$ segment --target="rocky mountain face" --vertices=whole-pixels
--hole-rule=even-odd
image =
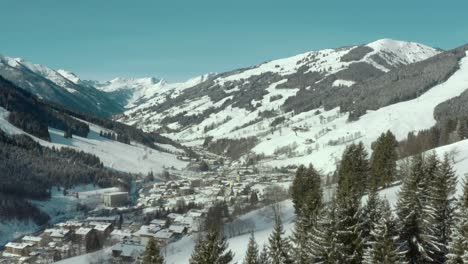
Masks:
[[[19,87],[32,93],[40,98],[64,105],[78,111],[96,114],[105,117],[110,117],[115,114],[123,111],[123,107],[120,102],[113,100],[105,93],[90,86],[81,84],[79,78],[69,72],[62,70],[54,70],[42,65],[32,63],[19,58],[13,58],[0,55],[0,76],[10,81]]]

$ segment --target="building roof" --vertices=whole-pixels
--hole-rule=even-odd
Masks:
[[[75,234],[80,235],[85,235],[89,234],[92,230],[93,228],[80,227],[80,228],[75,231]]]
[[[166,220],[160,219],[154,219],[149,223],[151,224],[159,226],[164,226],[166,222]]]
[[[155,234],[155,238],[160,239],[168,239],[172,237],[173,235],[174,234],[167,229],[162,229],[164,230],[161,230]]]
[[[102,195],[104,196],[115,196],[124,195],[128,195],[128,192],[112,192],[110,193],[106,193]]]
[[[38,242],[42,241],[42,238],[37,236],[24,236],[22,239],[23,241]]]
[[[101,232],[106,230],[110,227],[111,227],[112,224],[110,223],[104,223],[94,222],[90,222],[90,225],[94,226],[94,229],[98,231],[102,231]]]
[[[6,244],[5,247],[19,249],[24,249],[33,245],[30,243],[22,243],[10,242]]]
[[[113,222],[117,220],[118,218],[118,217],[116,214],[115,216],[101,217],[89,217],[86,219],[87,221],[102,222]]]
[[[51,228],[53,229],[47,229],[43,232],[45,233],[49,233],[51,237],[62,238],[69,234],[71,230],[65,229],[59,228],[61,229],[55,228]]]
[[[133,234],[132,233],[130,230],[120,230],[116,229],[111,232],[111,236],[129,237]]]
[[[180,234],[184,232],[186,228],[185,226],[181,225],[171,225],[168,229],[174,233]]]
[[[126,257],[130,257],[134,258],[141,254],[145,249],[145,247],[141,245],[127,244],[117,244],[112,247],[112,251],[119,251],[121,252],[120,256]]]

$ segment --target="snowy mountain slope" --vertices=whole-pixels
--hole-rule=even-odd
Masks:
[[[38,97],[58,103],[79,111],[96,114],[108,117],[116,113],[120,113],[123,109],[119,103],[112,100],[105,93],[90,86],[80,84],[78,77],[71,73],[63,70],[54,70],[42,65],[29,62],[20,58],[11,58],[0,54],[0,75],[20,87],[38,96]]]
[[[49,133],[51,138],[51,142],[43,140],[31,135],[30,136],[43,146],[59,148],[64,147],[72,148],[96,155],[103,163],[106,167],[125,172],[146,174],[152,171],[156,173],[162,172],[166,168],[173,167],[177,169],[183,169],[188,163],[176,159],[177,153],[173,154],[159,151],[140,144],[136,142],[131,142],[131,144],[125,144],[114,140],[110,140],[99,135],[100,131],[109,132],[113,132],[85,121],[90,127],[90,132],[86,138],[81,137],[74,135],[72,139],[64,138],[64,132],[53,128],[49,128]],[[7,120],[8,111],[0,107],[0,128],[8,134],[28,134],[20,129],[10,124]],[[183,150],[170,146],[172,151],[183,153]],[[169,148],[161,144],[160,146],[164,148]]]
[[[335,94],[356,84],[382,75],[394,69],[432,57],[441,53],[437,50],[421,44],[387,39],[383,39],[365,45],[315,51],[308,52],[284,59],[275,60],[248,68],[215,75],[192,87],[184,89],[182,93],[172,97],[168,100],[155,97],[151,103],[139,105],[127,111],[118,119],[126,123],[135,124],[148,131],[167,128],[181,132],[188,129],[197,130],[203,129],[215,115],[225,116],[238,112],[253,113],[267,110],[272,111],[275,117],[282,111],[292,111],[299,113],[318,108],[326,103]],[[336,100],[331,103],[338,107],[340,103]],[[200,114],[200,104],[203,104],[203,110]],[[247,122],[236,123],[241,126]],[[185,139],[182,134],[178,139]],[[277,82],[276,88],[271,86]],[[244,121],[254,121],[248,118]],[[195,115],[194,110],[199,110]]]
[[[93,85],[98,89],[107,93],[114,94],[123,94],[127,96],[122,103],[127,109],[137,106],[144,107],[148,107],[152,105],[161,103],[167,96],[172,97],[176,97],[185,89],[196,85],[204,81],[209,78],[211,74],[204,75],[192,78],[184,82],[176,83],[169,83],[164,80],[160,80],[153,77],[141,78],[116,78],[110,81],[104,82],[94,82]]]

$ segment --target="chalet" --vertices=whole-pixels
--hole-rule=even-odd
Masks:
[[[21,240],[23,241],[21,242],[33,244],[35,246],[40,245],[40,244],[42,241],[42,237],[36,236],[24,236]]]
[[[170,231],[168,229],[164,229],[157,232],[154,237],[155,240],[162,245],[166,245],[171,242],[174,238],[174,234]]]
[[[97,232],[99,236],[103,239],[108,237],[112,231],[113,229],[113,228],[112,224],[108,223],[90,222],[89,225],[93,227]]]
[[[161,228],[165,226],[166,224],[166,220],[160,219],[153,219],[150,223],[150,224]]]
[[[53,228],[51,229],[46,229],[43,234],[45,236],[47,236],[51,238],[53,242],[65,242],[70,240],[71,238],[72,233],[69,229],[57,228]]]
[[[115,245],[111,248],[112,252],[112,256],[115,258],[119,258],[120,259],[124,262],[132,263],[144,252],[145,248],[144,246],[136,244],[124,244],[120,243]]]
[[[56,224],[57,227],[60,228],[64,229],[75,230],[83,226],[83,223],[78,221],[67,221],[65,222]]]
[[[151,238],[155,239],[156,237],[156,233],[160,231],[162,229],[161,228],[156,226],[150,225],[142,225],[139,230],[133,234],[135,236],[139,238],[142,245],[146,245]]]
[[[123,241],[132,237],[132,232],[129,230],[113,230],[110,234],[111,238],[116,240]]]
[[[181,236],[185,234],[186,234],[187,230],[186,226],[179,224],[174,224],[168,227],[169,231],[173,233],[175,237],[176,236]]]
[[[78,242],[83,242],[87,241],[87,240],[93,229],[93,228],[82,227],[78,229],[77,229],[74,234],[74,240]]]
[[[31,251],[33,244],[29,243],[18,243],[10,242],[5,245],[5,253],[8,253],[5,255],[16,256],[28,256]]]

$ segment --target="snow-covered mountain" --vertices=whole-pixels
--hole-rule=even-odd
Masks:
[[[158,79],[153,77],[137,78],[118,78],[105,82],[93,82],[93,85],[100,90],[114,95],[120,95],[121,103],[128,109],[138,106],[143,107],[148,106],[147,102],[153,99],[152,103],[168,96],[172,97],[176,97],[185,89],[196,85],[208,79],[213,74],[205,74],[207,75],[198,76],[190,79],[184,82],[176,83],[170,83],[162,79]]]
[[[126,111],[118,120],[139,127],[147,131],[162,130],[165,135],[190,145],[212,146],[212,150],[227,151],[230,145],[239,145],[241,138],[253,138],[246,150],[272,157],[271,166],[304,163],[316,160],[325,170],[339,158],[345,145],[357,139],[364,141],[368,147],[377,136],[388,129],[394,130],[400,140],[410,131],[428,128],[436,123],[431,114],[437,105],[462,93],[468,86],[464,87],[465,54],[464,49],[446,52],[417,43],[383,39],[364,45],[308,52],[287,58],[275,60],[247,68],[210,76],[205,80],[174,95],[164,97],[156,96]],[[414,109],[413,115],[408,115],[409,109]],[[402,102],[401,109],[396,104]]]
[[[55,70],[39,64],[35,64],[20,58],[12,58],[4,55],[0,55],[0,75],[20,87],[38,96],[38,97],[58,103],[79,111],[86,112],[108,117],[114,114],[122,112],[123,108],[119,103],[113,100],[105,93],[87,85],[82,85],[78,77],[72,73],[64,70]]]

